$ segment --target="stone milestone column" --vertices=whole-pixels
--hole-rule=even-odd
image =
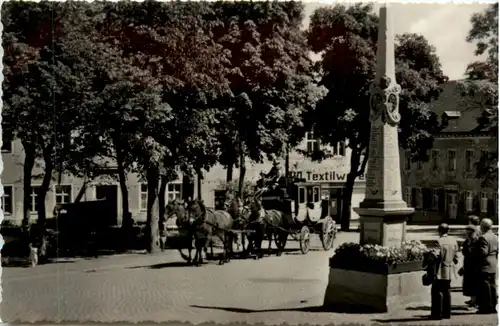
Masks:
[[[360,204],[360,208],[353,208],[360,216],[361,231],[360,244],[400,245],[405,239],[407,217],[415,211],[403,200],[402,192],[398,137],[397,127],[401,118],[399,112],[399,94],[402,88],[396,83],[395,74],[394,39],[392,24],[387,5],[380,8],[377,57],[377,68],[375,80],[371,87],[370,108],[370,117],[371,127],[369,145],[369,157],[367,166],[365,199]]]

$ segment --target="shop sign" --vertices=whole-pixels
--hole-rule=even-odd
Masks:
[[[335,171],[324,172],[306,171],[290,171],[290,176],[295,178],[304,179],[308,182],[345,182],[347,179],[347,173],[343,172],[338,173]],[[359,176],[356,181],[364,181],[364,175]]]

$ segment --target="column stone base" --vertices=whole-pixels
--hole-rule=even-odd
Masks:
[[[376,244],[384,246],[398,246],[406,240],[406,223],[408,216],[414,212],[414,208],[408,208],[403,200],[404,207],[401,207],[401,203],[393,203],[400,207],[393,206],[392,208],[357,208],[353,209],[360,215],[360,229],[361,227],[360,242],[361,245],[368,244]]]

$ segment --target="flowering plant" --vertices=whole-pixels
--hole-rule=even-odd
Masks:
[[[428,250],[426,246],[419,241],[412,240],[403,242],[401,246],[395,246],[387,247],[379,245],[366,244],[362,245],[355,243],[345,243],[341,245],[335,250],[335,254],[332,258],[332,260],[343,265],[346,264],[352,264],[359,265],[378,263],[378,264],[395,265],[399,263],[415,261],[422,261],[425,255]]]

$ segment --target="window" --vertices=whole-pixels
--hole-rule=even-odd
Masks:
[[[320,188],[318,187],[314,187],[313,190],[313,202],[315,202],[315,203],[320,201],[320,190],[319,192]]]
[[[488,151],[482,150],[481,149],[481,154],[480,158],[481,160],[485,160],[487,159],[489,154]]]
[[[473,210],[473,192],[471,191],[466,191],[465,194],[465,200],[466,212],[472,212]]]
[[[483,213],[487,213],[488,211],[488,193],[484,192],[481,192],[480,195],[480,212]]]
[[[70,203],[71,201],[71,191],[72,189],[71,185],[56,185],[55,188],[55,198],[56,204],[61,204]]]
[[[421,188],[417,188],[416,191],[416,208],[422,208],[423,204],[422,190]]]
[[[410,169],[411,171],[411,167],[412,163],[411,160],[411,156],[410,152],[406,151],[408,152],[405,152],[405,170],[409,171]]]
[[[412,204],[412,188],[410,187],[406,187],[406,200],[407,204],[411,206]]]
[[[439,193],[437,189],[432,189],[432,209],[434,210],[438,210],[439,204]]]
[[[3,133],[2,136],[2,143],[1,152],[4,153],[11,153],[12,151],[12,134],[8,133]]]
[[[4,192],[2,198],[2,209],[5,215],[9,214],[9,215],[13,214],[13,187],[11,186],[4,186]]]
[[[438,166],[439,154],[439,150],[432,150],[431,153],[431,158],[432,170],[434,171],[438,170],[439,164]]]
[[[143,211],[147,211],[147,207],[148,193],[147,183],[141,183],[140,186],[140,210]]]
[[[474,163],[474,151],[470,150],[466,150],[465,153],[465,166],[466,172],[472,172]]]
[[[317,139],[315,137],[314,139],[314,134],[311,132],[307,132],[306,134],[306,138],[307,152],[311,152],[318,151],[319,149],[319,143]]]
[[[454,150],[448,150],[448,169],[451,173],[452,172],[456,171],[456,151]]]
[[[346,143],[343,141],[339,142],[338,141],[337,145],[333,147],[333,154],[336,156],[345,156],[346,154]]]
[[[303,187],[299,187],[298,192],[299,190],[299,203],[301,204],[305,203],[306,199],[305,188]]]
[[[7,139],[2,139],[3,143],[1,148],[1,152],[4,153],[11,153],[12,151],[12,141],[11,141]]]
[[[181,188],[182,190],[182,184],[180,183],[169,183],[167,186],[167,203],[173,201],[178,198],[180,199],[182,197],[182,193]],[[147,189],[146,192],[147,194]]]
[[[418,162],[417,160],[417,168],[418,170],[422,170],[423,168],[423,162],[419,160]]]
[[[31,200],[30,204],[30,209],[31,213],[33,213],[37,212],[37,203],[40,186],[34,185],[32,185],[31,188],[31,192],[30,196]]]

